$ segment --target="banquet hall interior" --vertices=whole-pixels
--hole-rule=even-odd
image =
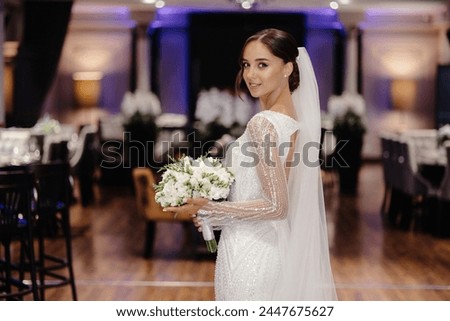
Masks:
[[[258,102],[244,93],[237,97],[234,88],[240,50],[246,38],[265,27],[288,30],[311,57],[319,89],[322,127],[320,165],[325,202],[331,265],[339,301],[450,301],[450,5],[448,1],[404,0],[96,0],[3,0],[0,14],[3,20],[0,104],[0,300],[103,301],[214,301],[215,253],[209,252],[202,237],[190,220],[163,212],[155,200],[154,185],[160,180],[162,167],[181,154],[197,157],[207,153],[222,159],[228,146],[244,132],[247,121],[259,110]],[[220,231],[215,231],[216,238],[220,241]],[[11,195],[23,195],[11,201]]]

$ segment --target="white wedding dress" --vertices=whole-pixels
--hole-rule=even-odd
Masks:
[[[300,72],[300,86],[291,94],[299,122],[283,113],[267,110],[258,113],[250,120],[244,133],[227,151],[226,164],[234,173],[236,178],[227,201],[221,202],[210,201],[198,211],[198,215],[206,224],[222,231],[218,248],[215,281],[216,300],[273,300],[286,301],[290,300],[325,301],[336,300],[337,296],[330,263],[325,209],[318,157],[320,137],[320,108],[317,84],[312,64],[305,48],[300,48],[297,62]],[[294,149],[294,158],[288,157],[291,135],[297,133]]]
[[[280,235],[287,235],[287,183],[285,175],[285,164],[289,145],[281,145],[290,142],[292,134],[299,130],[299,123],[291,117],[281,113],[270,111],[262,111],[253,117],[248,124],[247,129],[244,133],[228,151],[225,163],[235,175],[236,180],[231,189],[228,202],[214,203],[202,209],[202,215],[209,214],[211,225],[222,227],[216,264],[215,283],[216,300],[272,300],[274,292],[281,269],[280,261],[281,255],[278,244]],[[270,137],[270,142],[277,143],[269,160],[264,144],[264,137]],[[255,142],[260,146],[252,146]]]

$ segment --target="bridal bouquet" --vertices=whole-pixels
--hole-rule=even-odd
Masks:
[[[230,190],[231,185],[234,181],[234,176],[227,168],[223,166],[219,159],[211,157],[202,156],[196,159],[186,156],[184,156],[163,167],[164,172],[161,180],[155,187],[156,194],[154,199],[163,207],[185,205],[188,198],[206,198],[210,200],[222,200],[227,198]],[[203,219],[202,231],[207,247],[210,252],[216,252],[217,246],[212,227]]]

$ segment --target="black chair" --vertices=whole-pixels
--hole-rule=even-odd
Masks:
[[[413,223],[417,226],[423,225],[427,215],[426,208],[428,197],[433,194],[432,187],[418,172],[414,153],[410,142],[406,141],[397,142],[399,149],[398,159],[399,163],[398,172],[401,178],[400,182],[401,202],[401,211],[399,219],[399,227],[407,231]]]
[[[3,248],[3,256],[0,260],[0,299],[11,300],[23,300],[26,296],[31,295],[34,300],[39,300],[39,296],[37,282],[36,265],[33,242],[32,223],[33,187],[34,186],[33,175],[28,171],[18,168],[16,169],[12,168],[0,170],[0,241]],[[10,250],[15,243],[19,243],[19,255],[13,255]],[[27,282],[26,275],[29,275],[30,282]]]
[[[48,161],[50,162],[61,161],[68,161],[69,158],[68,141],[62,140],[64,141],[55,142],[51,143],[49,149],[49,157]]]
[[[440,237],[450,237],[450,142],[443,143],[446,151],[447,162],[444,175],[440,187],[438,191],[438,201],[436,215],[432,218],[431,227],[431,231],[433,235]]]
[[[333,156],[335,146],[333,141],[334,137],[332,130],[321,128],[320,146],[319,157],[320,164],[323,181],[324,186],[332,188],[335,186],[337,179],[337,175],[336,164],[334,164],[335,160],[333,159],[334,155]]]
[[[402,168],[405,161],[403,156],[401,156],[400,143],[399,138],[394,136],[387,136],[385,142],[384,141],[386,152],[383,156],[388,156],[387,160],[383,160],[383,166],[385,166],[384,174],[386,174],[385,179],[388,190],[388,195],[384,195],[388,198],[385,205],[384,212],[382,214],[386,222],[392,226],[396,226],[401,210],[403,196],[402,191]]]
[[[74,175],[78,178],[81,201],[84,208],[94,202],[94,181],[95,171],[97,167],[99,147],[98,144],[98,134],[95,126],[90,125],[86,125],[80,129],[79,142],[77,147],[75,153],[70,160],[71,169]]]
[[[37,236],[39,253],[37,263],[39,279],[40,297],[43,301],[45,298],[45,290],[49,288],[70,285],[73,300],[77,300],[77,296],[73,266],[72,249],[72,238],[70,220],[70,207],[72,199],[72,187],[70,178],[70,165],[66,162],[53,162],[55,163],[39,164],[32,165],[32,169],[35,179],[38,198],[35,219],[35,231]],[[45,245],[47,240],[58,237],[61,233],[65,243],[65,257],[60,257],[48,252]]]
[[[390,206],[390,204],[392,193],[392,186],[391,175],[392,177],[391,168],[391,154],[392,152],[390,148],[392,144],[390,142],[391,138],[386,135],[380,137],[382,153],[381,157],[383,173],[384,185],[384,194],[381,209],[381,215],[384,221],[387,216],[387,210]]]

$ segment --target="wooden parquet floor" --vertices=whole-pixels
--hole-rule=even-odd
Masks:
[[[142,258],[145,223],[143,218],[137,213],[132,189],[128,186],[107,186],[98,184],[95,190],[95,203],[85,208],[76,203],[72,208],[74,265],[79,300],[93,301],[117,300],[130,301],[153,300],[213,300],[214,256],[205,252],[201,238],[194,228],[186,236],[181,225],[174,223],[158,223],[153,259]],[[382,171],[379,164],[365,164],[360,174],[358,197],[340,196],[335,185],[329,182],[330,176],[324,176],[331,259],[339,300],[450,300],[450,239],[440,239],[418,231],[401,231],[384,227],[380,215],[380,207],[383,194]],[[46,296],[48,300],[71,300],[69,287],[51,289]],[[57,251],[62,251],[62,239],[49,240],[47,245]]]

